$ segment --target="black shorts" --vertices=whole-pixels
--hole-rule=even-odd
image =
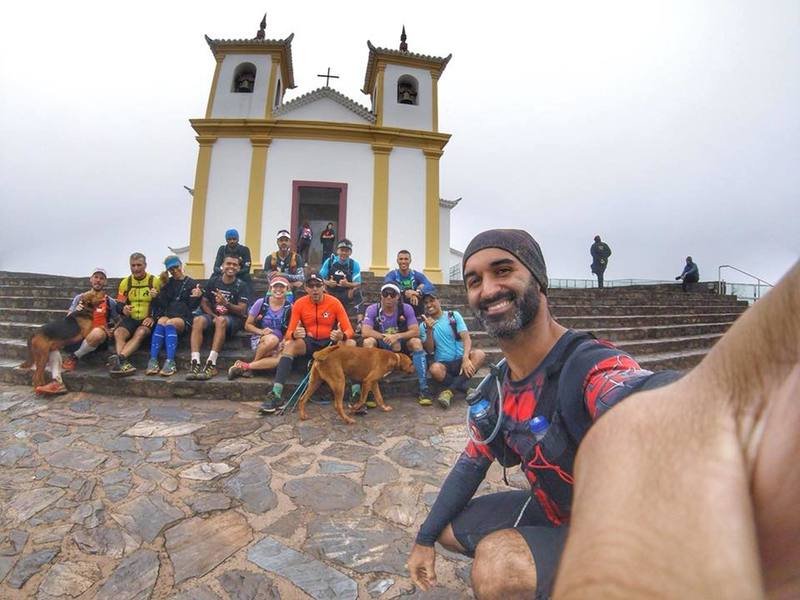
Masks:
[[[143,320],[137,320],[127,316],[128,317],[123,317],[118,326],[120,328],[127,330],[132,336],[138,327],[142,325]],[[149,327],[148,330],[151,331],[153,327]]]
[[[462,357],[454,360],[448,361],[434,361],[444,365],[446,369],[446,374],[452,377],[456,377],[460,374],[462,366]]]
[[[313,353],[318,351],[329,346],[331,342],[330,339],[323,339],[319,340],[314,338],[306,337],[302,339],[305,343],[306,349],[305,357],[312,357]]]
[[[536,567],[537,585],[536,598],[549,598],[568,531],[568,526],[556,527],[549,522],[539,505],[529,491],[518,490],[490,494],[474,498],[451,523],[454,535],[460,544],[466,549],[469,556],[474,556],[475,549],[482,538],[498,530],[513,528],[524,538],[530,549]]]

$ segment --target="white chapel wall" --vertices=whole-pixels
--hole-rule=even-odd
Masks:
[[[428,70],[412,68],[389,64],[385,68],[384,81],[384,103],[383,125],[389,127],[396,127],[430,131],[432,127],[432,86],[431,75]],[[418,82],[418,105],[413,105],[398,104],[397,99],[397,81],[404,74],[413,76]]]
[[[425,251],[425,219],[426,173],[425,157],[420,149],[394,148],[389,156],[389,191],[387,260],[390,267],[396,267],[396,254],[401,249],[408,249],[412,255],[412,267],[420,271],[424,267]]]
[[[208,185],[203,248],[203,258],[207,275],[211,274],[217,250],[225,242],[224,235],[226,230],[234,228],[239,231],[241,242],[247,246],[244,232],[249,185],[249,179],[252,149],[249,139],[241,139],[219,138],[213,146]]]
[[[286,114],[276,117],[280,120],[300,120],[341,122],[347,123],[368,124],[370,122],[329,98],[321,98],[311,103],[292,110]]]
[[[264,118],[267,99],[267,94],[271,69],[271,55],[228,54],[223,59],[215,94],[211,118]],[[246,62],[252,63],[256,68],[256,75],[253,93],[237,93],[232,91],[234,74],[237,66]]]
[[[278,229],[291,227],[292,181],[316,181],[348,184],[347,197],[346,233],[354,245],[353,256],[366,271],[370,263],[372,237],[373,155],[370,145],[357,143],[275,139],[270,145],[268,154],[262,229],[262,254],[275,250],[275,236]]]

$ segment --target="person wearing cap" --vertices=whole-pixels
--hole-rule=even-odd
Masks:
[[[412,306],[402,301],[400,289],[395,283],[384,283],[380,291],[380,301],[367,307],[362,327],[363,347],[376,347],[409,354],[416,369],[419,387],[418,401],[421,406],[428,406],[432,404],[431,396],[427,381],[427,372],[426,357],[420,337],[419,325]],[[368,400],[366,405],[371,408],[375,407],[374,400]]]
[[[146,271],[146,258],[141,252],[133,252],[129,260],[131,275],[121,280],[118,290],[117,301],[121,306],[122,319],[113,331],[116,353],[109,357],[109,372],[112,377],[133,375],[137,370],[128,359],[139,347],[146,338],[150,336],[155,323],[151,315],[151,302],[158,295],[161,284],[161,280]]]
[[[428,368],[432,378],[444,387],[437,397],[437,402],[444,410],[450,407],[454,391],[467,392],[467,384],[484,363],[485,353],[479,349],[473,349],[470,334],[463,318],[459,311],[453,310],[443,311],[439,299],[434,291],[429,291],[424,296],[423,305],[426,313],[421,317],[420,335],[425,351],[433,356],[433,361]]]
[[[423,294],[433,292],[435,288],[428,278],[421,272],[411,269],[410,265],[412,261],[410,251],[406,250],[400,250],[397,254],[397,260],[398,268],[388,272],[384,278],[384,283],[393,283],[399,287],[403,295],[403,301],[407,303],[411,304],[417,317],[419,317],[424,313],[424,308],[422,300]]]
[[[239,270],[237,274],[237,278],[245,282],[250,286],[252,282],[250,273],[251,269],[251,254],[250,249],[246,246],[239,244],[239,234],[237,230],[232,228],[226,231],[225,235],[226,243],[219,247],[215,259],[213,271],[214,275],[223,275],[223,261],[226,256],[235,256],[239,260],[240,266]]]
[[[277,234],[277,238],[278,250],[270,254],[265,258],[264,265],[264,271],[269,281],[277,274],[281,275],[288,281],[290,286],[289,295],[292,298],[295,292],[300,292],[305,282],[304,267],[302,259],[299,254],[291,250],[291,239],[290,232],[285,229],[280,229]]]
[[[207,282],[205,291],[200,302],[200,314],[194,313],[190,342],[191,360],[190,370],[185,379],[203,381],[213,378],[218,374],[217,359],[226,339],[234,335],[242,329],[246,314],[250,290],[246,283],[236,277],[239,267],[239,259],[231,254],[223,259],[223,274],[214,276]],[[201,367],[200,354],[204,332],[213,329],[213,337],[209,354],[204,366]]]
[[[324,281],[320,274],[314,271],[307,276],[305,285],[306,295],[294,302],[290,320],[284,336],[284,346],[279,359],[272,389],[263,402],[260,408],[261,414],[273,414],[285,404],[282,397],[285,383],[289,376],[294,359],[298,357],[312,357],[313,353],[332,344],[339,343],[355,346],[355,335],[344,307],[336,298],[324,292]],[[360,385],[353,384],[353,396],[360,394]]]
[[[193,313],[199,306],[203,292],[198,283],[184,273],[181,260],[175,254],[165,257],[164,264],[166,270],[160,274],[161,286],[159,294],[152,301],[152,315],[156,322],[151,338],[150,357],[145,375],[157,375],[168,377],[178,372],[175,359],[179,336],[190,330],[193,319]],[[163,367],[159,367],[159,357],[162,347],[165,347],[166,357]]]
[[[608,259],[612,253],[610,247],[602,241],[599,235],[595,235],[593,243],[590,248],[590,253],[592,257],[591,272],[597,276],[598,288],[604,288],[604,273],[607,267]]]
[[[547,268],[538,244],[525,230],[497,229],[478,234],[465,249],[462,265],[468,303],[485,330],[496,340],[507,361],[470,398],[470,439],[442,486],[434,505],[421,527],[407,563],[413,582],[425,591],[435,583],[435,542],[454,552],[474,556],[471,581],[477,597],[549,597],[570,520],[574,462],[580,440],[598,418],[615,405],[637,391],[658,387],[675,380],[678,374],[669,371],[656,374],[641,368],[634,359],[607,342],[560,326],[549,313]],[[507,491],[472,498],[495,459],[505,466],[520,465],[532,489]],[[489,438],[499,421],[497,436]]]
[[[269,288],[265,296],[256,300],[250,308],[244,329],[251,334],[251,349],[255,351],[254,359],[250,362],[238,360],[228,369],[228,379],[231,380],[241,376],[251,377],[254,370],[266,370],[273,369],[277,366],[284,336],[291,316],[292,306],[287,300],[287,294],[289,287],[289,281],[283,276],[278,274],[272,277],[269,283]]]
[[[330,257],[324,261],[318,273],[324,278],[327,291],[339,300],[347,309],[349,314],[355,314],[357,319],[356,332],[360,334],[361,324],[364,315],[362,307],[363,301],[361,289],[361,273],[359,263],[351,257],[353,245],[349,239],[343,238],[337,243],[337,254]]]
[[[80,343],[69,346],[64,349],[69,353],[62,363],[62,370],[66,372],[74,370],[79,359],[98,349],[105,350],[113,330],[113,321],[119,314],[119,306],[113,298],[106,294],[106,302],[97,307],[93,313],[93,328],[89,333]],[[107,283],[107,271],[101,267],[96,267],[89,279],[91,291],[100,292],[104,291]],[[62,382],[54,380],[42,387],[47,389],[39,393],[63,393],[61,389],[66,390]],[[67,311],[68,316],[74,312],[83,310],[82,300],[83,292],[74,297]]]

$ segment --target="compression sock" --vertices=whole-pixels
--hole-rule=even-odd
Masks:
[[[151,358],[157,359],[162,345],[163,345],[165,336],[165,327],[161,324],[157,324],[154,329],[152,334],[151,341],[151,345],[150,354]]]
[[[86,340],[84,340],[78,350],[73,353],[76,358],[81,358],[87,354],[88,354],[95,350],[98,346],[92,346],[88,344]]]
[[[417,351],[412,353],[412,360],[417,374],[420,391],[427,390],[427,368],[426,353],[423,351]]]
[[[276,374],[274,380],[274,384],[276,385],[280,384],[282,392],[283,385],[288,377],[289,373],[290,373],[293,361],[293,357],[289,356],[281,356],[276,369]],[[275,392],[275,388],[273,385],[273,389]]]
[[[174,325],[165,325],[166,348],[167,360],[174,360],[175,358],[178,342],[178,336],[177,331]]]
[[[209,354],[208,361],[212,363],[214,365],[216,365],[217,360],[218,356],[218,352],[213,350],[211,350]]]

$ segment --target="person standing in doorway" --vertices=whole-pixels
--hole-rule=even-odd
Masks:
[[[334,245],[336,237],[336,232],[331,221],[329,222],[324,230],[320,234],[320,240],[322,247],[322,261],[324,261],[334,253]]]
[[[304,221],[302,226],[298,235],[297,250],[298,254],[302,257],[304,267],[308,267],[308,259],[311,242],[313,236],[313,232],[309,225],[308,221]]]
[[[600,235],[594,236],[594,242],[590,248],[590,253],[592,257],[591,271],[597,276],[598,284],[598,288],[604,288],[604,273],[607,267],[608,259],[612,253],[610,247],[602,241]]]

